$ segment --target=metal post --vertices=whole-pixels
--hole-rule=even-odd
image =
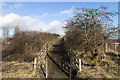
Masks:
[[[115,42],[115,46],[114,53],[118,53],[116,51],[117,45],[116,44],[116,40]]]
[[[106,51],[104,52],[108,52],[108,51],[107,48],[108,50],[108,45],[109,44],[105,43],[105,49]]]
[[[70,74],[69,72],[69,78],[71,78],[72,66],[71,67],[72,63],[72,58],[70,54],[70,72],[69,70]]]
[[[48,78],[48,61],[46,56],[46,78]]]
[[[79,59],[79,70],[81,73],[81,59]]]
[[[34,61],[34,69],[37,70],[37,66],[36,68],[37,62],[37,58],[35,58]]]

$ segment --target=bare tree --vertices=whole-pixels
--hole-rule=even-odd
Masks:
[[[4,40],[6,40],[7,42],[9,35],[9,28],[5,26],[6,27],[2,27]]]
[[[112,22],[112,17],[116,15],[117,14],[119,13],[112,11],[114,12],[107,11],[107,7],[101,7],[97,9],[81,8],[76,8],[74,11],[74,16],[72,17],[68,20],[67,21],[67,25],[63,28],[65,28],[67,43],[68,42],[72,49],[81,51],[85,51],[85,54],[89,55],[91,55],[93,58],[94,59],[97,54],[98,56],[98,52],[97,47],[101,45],[105,45],[103,44],[109,40],[107,39],[113,38],[111,37],[115,36],[116,32],[114,25],[112,24],[113,20]],[[89,51],[89,54],[88,53]]]
[[[15,26],[14,30],[14,34],[16,34],[20,32],[20,29],[18,25],[16,26]]]

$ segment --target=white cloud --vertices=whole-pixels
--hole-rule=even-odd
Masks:
[[[20,4],[15,4],[12,6],[10,7],[16,8],[23,7],[25,5],[18,3]]]
[[[44,18],[44,17],[48,16],[48,13],[45,13],[41,15],[40,18]]]
[[[70,10],[65,10],[60,12],[60,14],[67,14],[72,13],[72,12],[71,8]]]
[[[16,3],[11,5],[5,4],[7,3],[2,3],[3,8],[4,7],[8,7],[8,9],[19,8],[19,7],[23,7],[24,5],[20,3]]]
[[[61,16],[62,15],[67,14],[71,14],[73,12],[74,8],[74,5],[71,9],[67,10],[60,11]]]
[[[2,13],[5,14],[10,11],[17,9],[24,6],[24,4],[18,3],[13,4],[9,5],[5,3],[2,3]]]
[[[35,20],[36,19],[44,19],[44,18],[49,16],[49,14],[47,13],[43,13],[43,14],[39,16],[37,15],[38,16],[34,15]]]
[[[63,35],[64,33],[63,29],[62,26],[63,28],[63,23],[59,22],[61,21],[55,20],[53,21],[48,24],[46,24],[43,22],[33,18],[29,16],[20,16],[16,14],[12,13],[8,14],[4,16],[0,16],[0,27],[8,27],[13,28],[17,25],[19,25],[21,30],[33,30],[42,31],[40,30],[49,32],[54,33],[55,33]]]
[[[2,2],[0,2],[0,15],[2,15]]]
[[[59,20],[55,20],[51,22],[50,22],[48,26],[49,26],[49,29],[47,31],[52,33],[56,33],[59,34],[64,35],[63,24],[65,24],[58,21]]]

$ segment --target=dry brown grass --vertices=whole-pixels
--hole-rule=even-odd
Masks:
[[[26,62],[20,63],[17,61],[13,61],[7,62],[9,61],[3,61],[2,64],[2,78],[40,78],[40,76],[36,75],[36,74],[33,68],[33,62]]]
[[[82,65],[82,70],[79,74],[78,76],[81,78],[118,78],[119,76],[119,74],[118,74],[120,71],[119,67],[120,69],[119,65],[120,67],[120,65],[118,61],[120,61],[117,59],[119,58],[113,55],[105,54],[104,59],[103,59],[99,62],[98,62],[96,66],[90,66]]]
[[[35,59],[45,44],[52,40],[53,40],[53,39],[58,37],[58,35],[54,34],[38,32],[34,32],[24,31],[20,33],[15,35],[7,40],[9,41],[7,42],[10,42],[10,44],[4,44],[3,42],[3,46],[2,49],[3,47],[2,53],[3,51],[2,60],[2,78],[40,78],[41,76],[42,75],[37,75],[37,74],[34,68],[33,69],[33,65],[34,57]]]

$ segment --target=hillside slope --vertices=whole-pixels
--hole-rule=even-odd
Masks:
[[[7,42],[9,42],[9,44],[4,43],[6,42],[1,43],[3,44],[2,55],[3,53],[2,58],[2,78],[40,78],[40,75],[37,75],[33,67],[33,62],[35,57],[36,58],[39,53],[45,44],[46,44],[50,41],[53,40],[53,39],[58,37],[58,35],[54,34],[38,32],[34,32],[24,31],[26,32],[17,33],[19,34],[12,36],[14,37],[9,38]]]

